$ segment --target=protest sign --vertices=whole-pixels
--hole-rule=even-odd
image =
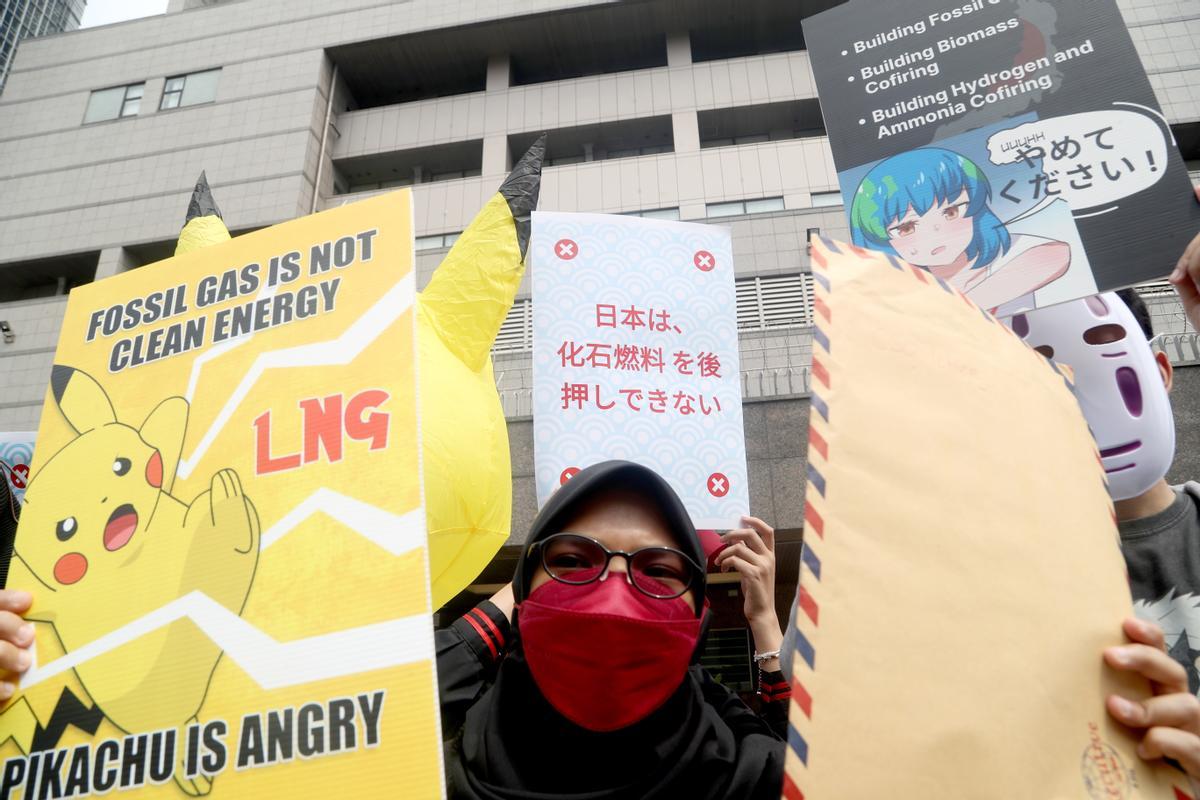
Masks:
[[[539,505],[582,467],[612,458],[639,462],[659,472],[679,494],[698,528],[739,528],[739,517],[749,511],[742,415],[733,259],[729,231],[720,227],[607,215],[534,212],[531,250],[534,304],[534,429],[536,482]]]
[[[851,0],[805,21],[804,29],[854,244],[901,257],[951,283],[983,307],[1002,316],[1167,276],[1200,222],[1186,169],[1114,0],[914,0],[902,3]]]
[[[0,797],[57,797],[138,789],[146,795],[231,797],[438,796],[442,780],[416,404],[411,195],[401,191],[286,223],[72,290],[61,332],[8,584],[34,593],[35,662],[0,715]]]
[[[0,461],[4,466],[0,467],[8,478],[8,490],[18,504],[22,502],[25,488],[29,478],[29,466],[32,459],[33,449],[37,432],[27,431],[25,432],[0,432]]]
[[[1113,691],[1140,701],[1151,694],[1145,680],[1104,667],[1103,648],[1126,643],[1120,625],[1133,611],[1115,518],[1095,444],[1073,394],[1067,374],[949,286],[895,257],[815,240],[813,258],[817,302],[805,520],[796,621],[784,797],[1141,798],[1191,798],[1184,775],[1163,763],[1139,759],[1135,733],[1109,718],[1104,701]],[[894,399],[887,414],[880,414],[879,396]]]

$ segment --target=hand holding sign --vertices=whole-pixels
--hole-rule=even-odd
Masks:
[[[1170,277],[1170,281],[1175,287],[1194,330],[1200,332],[1200,232],[1188,245]],[[1200,186],[1195,191],[1197,202],[1200,202]]]
[[[775,538],[774,529],[762,520],[755,517],[743,517],[745,527],[727,532],[720,538],[727,546],[713,559],[721,572],[736,571],[741,577],[741,587],[744,598],[744,614],[753,629],[761,625],[773,625],[777,633],[779,627],[775,607]]]
[[[32,599],[28,592],[15,590],[0,590],[0,671],[5,672],[4,679],[0,684],[0,701],[7,700],[15,691],[14,676],[28,669],[32,660],[28,649],[35,639],[32,626],[24,622],[22,616],[30,607]]]
[[[1166,652],[1163,630],[1156,625],[1130,617],[1123,625],[1124,631],[1134,644],[1107,648],[1104,653],[1104,661],[1115,670],[1136,673],[1151,682],[1155,696],[1139,702],[1113,693],[1107,700],[1107,708],[1113,717],[1128,727],[1145,731],[1137,753],[1144,759],[1170,758],[1177,761],[1194,780],[1200,778],[1200,702],[1189,690],[1187,676],[1183,668]]]

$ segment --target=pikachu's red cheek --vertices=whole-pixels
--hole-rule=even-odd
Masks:
[[[152,487],[161,488],[163,477],[163,466],[161,457],[159,452],[156,449],[147,463],[145,471],[145,476],[147,481]]]
[[[82,579],[86,573],[88,566],[86,558],[81,553],[73,552],[66,554],[59,558],[54,567],[54,577],[60,584],[71,585]]]

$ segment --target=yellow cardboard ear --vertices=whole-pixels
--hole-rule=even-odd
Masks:
[[[76,432],[80,434],[116,421],[115,413],[110,401],[100,384],[85,373],[70,367],[55,364],[52,369],[51,388],[54,399],[66,420]]]
[[[178,239],[175,254],[180,255],[229,240],[231,237],[213,197],[207,181],[206,173],[202,171],[197,181],[190,199],[183,228]]]

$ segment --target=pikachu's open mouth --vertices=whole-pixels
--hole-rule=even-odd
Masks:
[[[135,533],[138,522],[138,516],[133,506],[127,503],[120,506],[113,511],[104,529],[103,538],[105,548],[110,551],[118,550],[127,544]]]

